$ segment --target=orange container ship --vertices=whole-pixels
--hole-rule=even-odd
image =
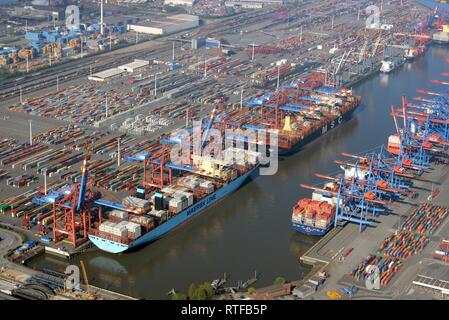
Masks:
[[[362,98],[354,95],[351,89],[322,87],[314,91],[316,92],[310,95],[310,99],[314,100],[315,104],[306,108],[301,112],[297,112],[292,115],[286,115],[283,119],[280,126],[282,129],[278,133],[278,137],[279,155],[287,154],[296,152],[303,146],[350,119],[353,112],[360,104]]]
[[[264,129],[271,134],[277,132],[278,152],[281,155],[296,153],[301,147],[331,130],[350,119],[353,112],[360,104],[362,97],[354,95],[351,89],[340,87],[323,86],[320,75],[314,75],[304,82],[297,80],[287,83],[276,92],[268,92],[244,103],[244,106],[253,109],[254,107],[259,109],[258,116],[254,118],[255,112],[250,113],[249,119],[243,127],[248,128]],[[270,146],[270,139],[267,138],[266,144]]]
[[[292,226],[297,231],[309,235],[318,236],[322,236],[328,232],[332,228],[335,218],[336,206],[325,201],[311,200],[312,199],[303,198],[297,202],[293,209],[292,216]]]

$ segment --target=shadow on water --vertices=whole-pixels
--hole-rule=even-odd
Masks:
[[[299,152],[280,161],[277,174],[270,176],[259,176],[196,219],[163,238],[136,252],[114,255],[95,250],[73,259],[70,263],[78,264],[80,258],[87,263],[88,274],[92,284],[134,296],[146,298],[165,298],[165,293],[172,288],[185,292],[190,284],[214,280],[225,272],[232,275],[232,282],[245,279],[256,270],[262,275],[256,286],[270,285],[278,275],[290,279],[300,279],[306,270],[299,263],[299,257],[319,239],[294,232],[290,226],[291,208],[301,197],[310,197],[310,191],[300,189],[299,183],[316,184],[321,180],[314,175],[318,172],[323,173],[336,172],[339,168],[334,162],[342,152],[357,153],[385,143],[389,135],[395,131],[389,109],[392,104],[399,105],[403,94],[411,98],[417,95],[415,89],[438,90],[438,85],[428,82],[432,79],[438,79],[445,66],[447,49],[432,47],[427,54],[412,63],[408,63],[392,74],[376,76],[354,87],[357,94],[362,96],[363,103],[354,113],[350,120],[306,146]],[[30,263],[39,268],[55,266],[63,269],[67,261],[57,261],[47,256],[40,256]]]

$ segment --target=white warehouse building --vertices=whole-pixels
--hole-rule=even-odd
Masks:
[[[124,65],[118,66],[118,69],[125,71],[129,73],[133,73],[149,65],[149,61],[145,60],[142,60],[136,59],[132,62]]]
[[[178,5],[192,7],[195,2],[195,0],[164,0],[164,5],[176,6]]]
[[[284,4],[284,0],[229,0],[225,1],[225,7],[242,8],[247,8],[252,9],[263,8],[269,6],[281,6]]]
[[[111,68],[88,76],[88,80],[100,82],[105,82],[110,80],[115,79],[126,74],[126,72],[127,71],[116,68]]]
[[[128,24],[128,30],[133,31],[140,33],[158,35],[164,35],[178,32],[189,29],[194,28],[199,26],[199,17],[194,15],[182,14],[178,14],[158,20],[142,20],[135,24]]]

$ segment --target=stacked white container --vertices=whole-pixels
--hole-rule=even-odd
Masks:
[[[111,234],[115,225],[116,224],[110,221],[107,221],[99,225],[99,231],[109,234]]]
[[[139,224],[131,222],[127,222],[125,226],[126,226],[128,233],[129,238],[134,239],[135,239],[141,236],[141,227]]]
[[[126,238],[127,236],[127,229],[126,225],[128,222],[126,221],[122,221],[114,226],[111,233],[121,238]]]
[[[200,188],[201,188],[208,194],[212,193],[214,190],[214,184],[212,182],[208,181],[204,180],[206,181],[201,182],[200,184]]]
[[[149,215],[159,218],[162,221],[166,221],[167,219],[167,211],[165,210],[153,210],[149,212]]]
[[[120,210],[115,209],[111,211],[110,211],[109,215],[116,218],[121,219],[127,219],[128,217],[128,213],[124,211],[120,211]]]
[[[175,198],[171,198],[169,202],[169,209],[174,212],[177,213],[178,213],[183,210],[183,203],[182,199],[173,197]]]
[[[123,205],[135,208],[141,209],[144,211],[148,211],[150,208],[150,202],[147,200],[142,199],[130,196],[126,196],[122,201],[122,203]]]

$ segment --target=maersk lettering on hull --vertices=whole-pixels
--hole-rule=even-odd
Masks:
[[[104,251],[112,253],[120,253],[136,247],[144,245],[154,241],[196,216],[218,201],[223,199],[241,186],[258,167],[255,167],[243,175],[237,178],[233,181],[219,189],[199,202],[181,212],[164,223],[132,242],[128,245],[102,238],[97,236],[89,235],[89,238],[95,246]]]

